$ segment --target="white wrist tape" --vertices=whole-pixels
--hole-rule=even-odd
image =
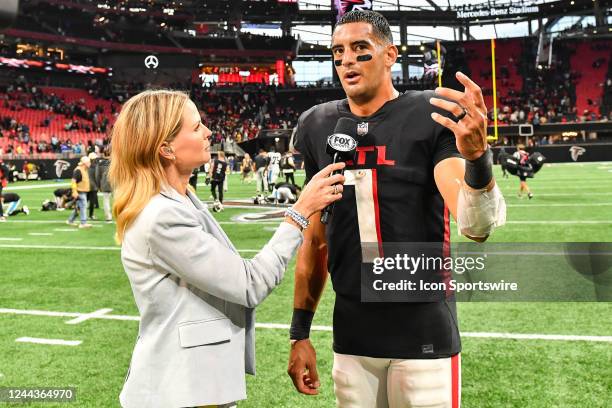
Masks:
[[[506,220],[506,205],[502,194],[497,185],[490,191],[482,190],[472,190],[463,185],[460,189],[457,208],[457,225],[459,230],[459,234],[479,238],[484,238],[490,235],[496,227],[504,225]]]

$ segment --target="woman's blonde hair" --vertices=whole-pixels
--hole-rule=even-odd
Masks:
[[[189,98],[185,92],[169,90],[148,90],[134,96],[125,103],[113,127],[111,135],[111,162],[109,170],[109,177],[114,193],[113,213],[117,223],[116,241],[121,244],[126,230],[143,209],[152,197],[160,192],[162,184],[166,179],[159,151],[163,143],[172,141],[181,130],[183,110]]]

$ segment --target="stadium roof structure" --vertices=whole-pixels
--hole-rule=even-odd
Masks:
[[[335,13],[332,7],[334,0],[173,0],[169,1],[157,0],[20,0],[26,4],[48,3],[71,7],[78,5],[83,11],[95,11],[102,13],[140,14],[164,17],[170,20],[178,20],[256,24],[277,23],[287,22],[291,24],[328,24],[334,19]],[[486,1],[448,0],[371,0],[373,9],[380,12],[393,24],[405,23],[411,25],[438,25],[463,26],[463,25],[521,21],[565,15],[604,14],[612,4],[611,0],[490,0]]]
[[[78,52],[91,55],[108,50],[127,53],[150,52],[185,54],[208,59],[239,61],[291,60],[298,56],[310,59],[328,60],[331,28],[337,18],[331,0],[39,0],[20,0],[20,13],[13,27],[5,32],[4,43],[14,43],[25,40],[36,45],[51,46],[57,44],[74,55]],[[521,23],[529,28],[529,32],[522,35],[535,35],[551,29],[563,17],[574,16],[578,19],[594,18],[597,29],[588,33],[612,37],[612,27],[609,16],[612,0],[496,0],[473,2],[462,0],[372,0],[373,9],[382,13],[390,21],[396,44],[401,47],[404,60],[411,54],[419,53],[420,43],[442,38],[442,31],[449,31],[451,40],[468,40],[476,38],[471,34],[483,26],[493,28],[505,24],[510,26]],[[318,42],[309,38],[308,27],[318,28],[324,40]],[[406,27],[413,27],[428,31],[429,37],[409,34]],[[257,35],[257,31],[267,29],[277,32],[271,36]]]
[[[373,9],[384,15],[391,24],[426,25],[468,26],[474,24],[513,22],[525,21],[562,15],[579,15],[592,13],[596,3],[598,7],[609,7],[611,2],[603,0],[597,2],[590,0],[534,1],[525,0],[519,1],[483,1],[479,2],[453,1],[434,0],[418,1],[397,1],[395,5],[393,1],[380,1],[373,0]],[[321,17],[322,11],[301,10],[300,14],[305,16],[310,21]]]

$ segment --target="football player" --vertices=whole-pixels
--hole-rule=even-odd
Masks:
[[[281,154],[273,149],[268,153],[269,162],[268,167],[268,188],[271,193],[277,180],[280,173]]]
[[[454,216],[461,234],[482,242],[505,220],[505,203],[492,175],[492,156],[486,140],[487,111],[480,88],[464,74],[456,73],[463,91],[440,87],[434,92],[409,91],[401,94],[393,87],[391,70],[398,56],[387,20],[377,12],[356,10],[346,14],[339,20],[333,33],[331,50],[336,70],[347,98],[318,105],[301,114],[294,136],[293,145],[303,156],[307,180],[332,160],[326,152],[326,137],[333,133],[338,118],[349,117],[358,123],[356,159],[347,164],[343,198],[337,202],[328,225],[320,223],[320,214],[312,216],[297,258],[295,277],[294,310],[290,332],[291,346],[288,371],[297,390],[305,394],[317,394],[319,385],[315,351],[309,339],[311,323],[329,273],[336,296],[333,315],[334,389],[338,406],[354,408],[427,406],[432,407],[457,408],[460,400],[460,339],[455,303],[450,299],[433,302],[361,302],[362,243],[409,242],[429,242],[447,251],[450,238],[450,216]]]

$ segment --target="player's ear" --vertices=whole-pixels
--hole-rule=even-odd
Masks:
[[[390,44],[386,47],[385,54],[385,65],[388,67],[392,67],[396,62],[399,54],[398,50],[396,46],[392,44]]]

